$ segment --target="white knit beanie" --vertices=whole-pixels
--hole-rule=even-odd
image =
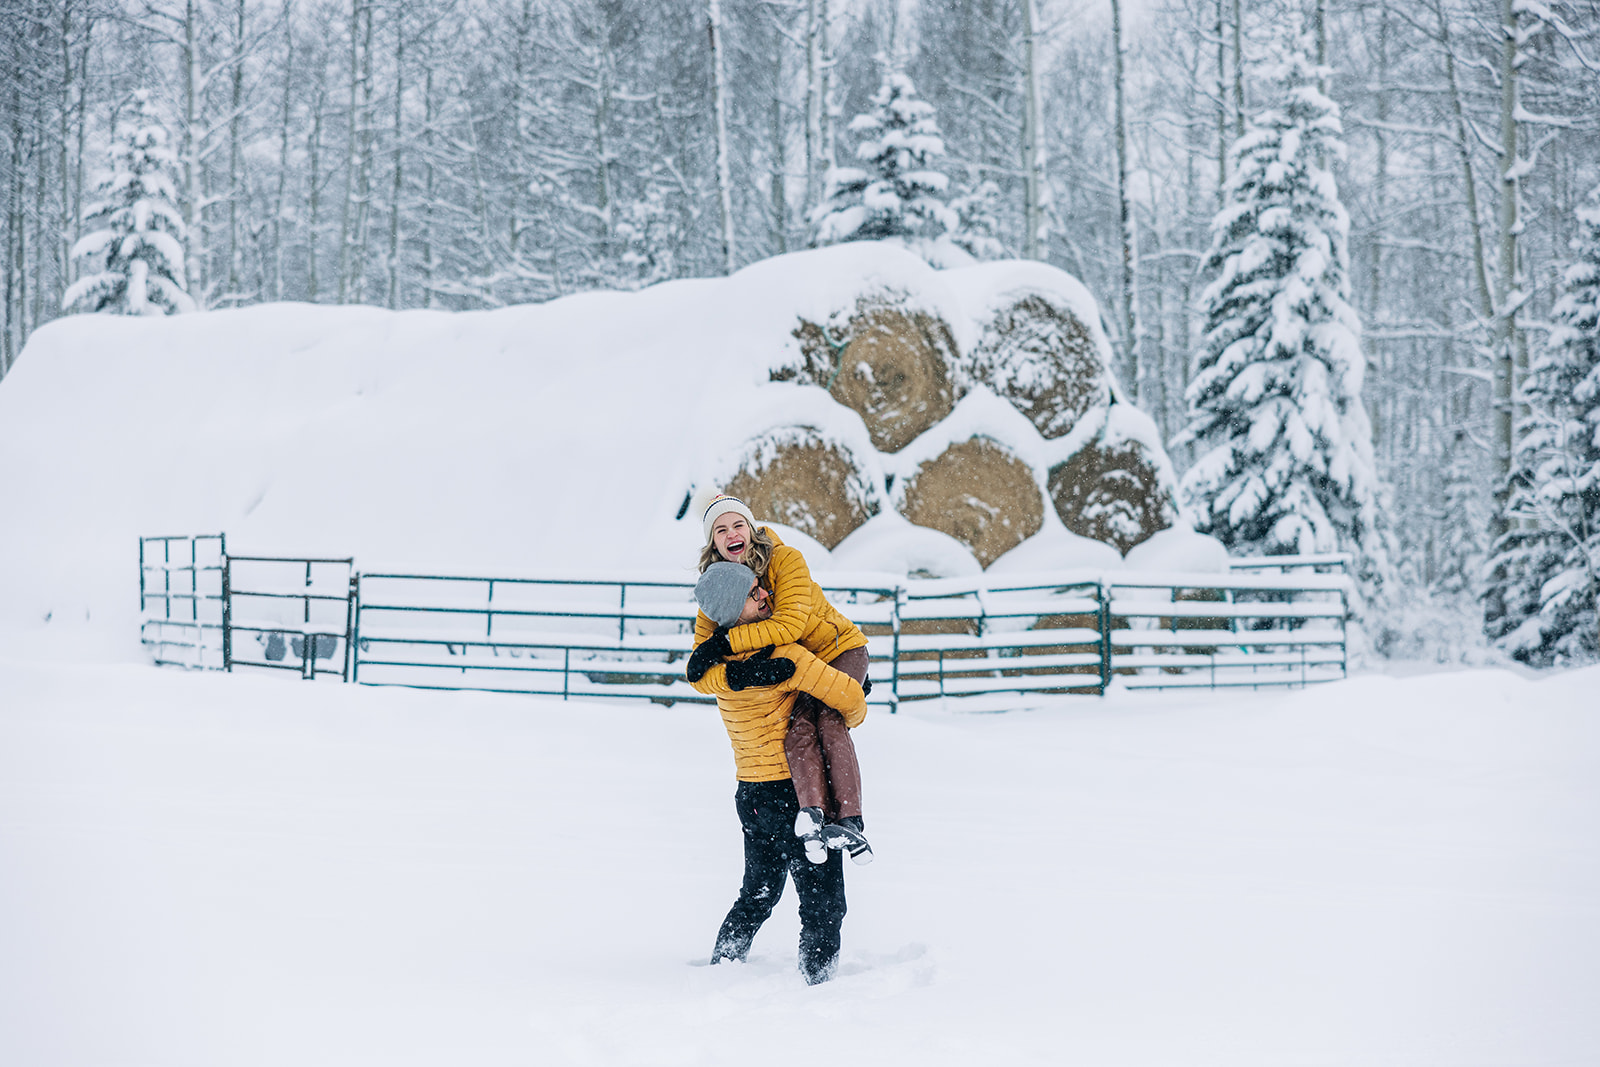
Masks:
[[[729,495],[719,494],[712,499],[704,512],[703,519],[704,538],[709,544],[714,523],[721,516],[730,512],[738,514],[745,518],[753,533],[756,528],[756,522],[751,511],[743,501]]]

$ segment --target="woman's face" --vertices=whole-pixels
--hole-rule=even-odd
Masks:
[[[752,532],[748,523],[742,515],[729,511],[718,517],[714,522],[712,529],[712,541],[713,545],[722,558],[731,562],[741,562],[750,545]]]

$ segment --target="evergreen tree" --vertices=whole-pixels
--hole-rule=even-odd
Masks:
[[[939,251],[950,246],[946,235],[959,225],[956,215],[943,199],[949,183],[946,175],[935,168],[933,161],[946,152],[932,105],[919,98],[909,77],[891,70],[872,99],[871,109],[853,119],[848,128],[861,138],[855,153],[861,167],[833,167],[828,171],[826,197],[813,213],[815,247],[856,240],[897,239],[927,257],[937,259]]]
[[[1205,268],[1215,276],[1201,297],[1207,327],[1187,395],[1192,422],[1179,439],[1194,443],[1199,457],[1182,481],[1183,496],[1201,531],[1214,535],[1237,555],[1275,555],[1345,550],[1355,554],[1360,591],[1368,602],[1391,577],[1367,415],[1360,398],[1364,368],[1357,316],[1348,302],[1347,216],[1328,166],[1343,154],[1338,108],[1316,88],[1320,71],[1298,47],[1277,70],[1279,105],[1261,113],[1235,144],[1225,204],[1214,219]]]
[[[989,180],[980,180],[974,175],[968,190],[953,198],[949,205],[958,221],[950,236],[952,242],[977,260],[983,261],[1004,258],[1007,252],[999,238],[1000,193],[996,182]]]
[[[71,256],[87,261],[90,271],[63,294],[63,310],[134,315],[174,314],[195,309],[185,287],[184,225],[176,203],[177,159],[168,145],[168,133],[144,91],[137,91],[133,98],[135,112],[129,125],[115,137],[109,150],[110,170],[97,184],[94,203],[85,211],[85,223],[100,225],[75,244]]]
[[[1450,597],[1470,597],[1478,587],[1487,557],[1484,532],[1488,526],[1487,505],[1489,494],[1480,481],[1479,472],[1481,465],[1465,430],[1456,430],[1447,457],[1441,500],[1444,519],[1440,527],[1436,566],[1432,584],[1435,591]]]
[[[1540,666],[1592,661],[1600,657],[1600,618],[1597,613],[1600,561],[1600,191],[1598,187],[1578,213],[1579,233],[1573,242],[1575,260],[1565,274],[1565,292],[1553,310],[1553,329],[1530,370],[1521,396],[1530,414],[1521,431],[1510,504],[1516,527],[1501,539],[1490,571],[1503,612],[1486,620],[1487,633],[1516,658]]]

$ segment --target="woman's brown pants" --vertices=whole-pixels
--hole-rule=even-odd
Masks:
[[[795,702],[784,746],[800,807],[821,807],[829,820],[862,815],[860,770],[850,732],[840,714],[808,694],[801,693]],[[860,682],[867,678],[868,654],[864,647],[841,652],[829,665]]]

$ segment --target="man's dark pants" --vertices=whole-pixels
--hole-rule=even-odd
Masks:
[[[713,964],[725,959],[744,960],[756,933],[781,897],[787,877],[792,875],[799,900],[800,919],[799,966],[808,983],[814,984],[832,978],[837,962],[841,928],[846,909],[841,851],[831,850],[825,863],[813,864],[805,859],[803,846],[793,831],[799,808],[792,779],[766,782],[739,782],[735,799],[744,837],[745,868],[740,895],[721,926],[712,959]]]

